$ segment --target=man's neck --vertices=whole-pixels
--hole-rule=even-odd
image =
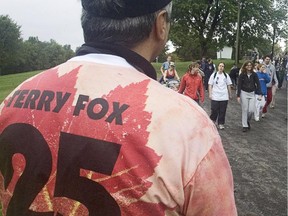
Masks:
[[[148,61],[150,62],[154,61],[157,56],[159,55],[158,51],[161,50],[162,50],[157,43],[150,38],[148,38],[148,39],[136,45],[136,46],[130,49],[137,53],[143,57]]]

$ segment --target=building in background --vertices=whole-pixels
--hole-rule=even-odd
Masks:
[[[232,47],[230,47],[224,46],[223,49],[218,51],[217,54],[217,59],[231,59],[232,57]]]

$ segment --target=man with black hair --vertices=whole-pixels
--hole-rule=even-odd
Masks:
[[[208,215],[237,215],[234,197],[232,172],[218,133],[206,113],[192,100],[160,85],[156,80],[156,72],[150,63],[161,51],[167,42],[172,8],[172,0],[82,0],[83,12],[82,21],[85,43],[78,51],[76,57],[56,67],[43,72],[24,82],[8,96],[0,108],[0,199],[2,206],[3,215],[78,215],[121,216]]]

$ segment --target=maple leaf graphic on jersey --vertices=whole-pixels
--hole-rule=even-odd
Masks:
[[[51,173],[48,181],[43,188],[37,195],[29,208],[37,212],[47,212],[55,210],[64,215],[86,215],[92,212],[91,208],[97,208],[97,202],[103,205],[99,199],[100,194],[95,194],[96,205],[91,207],[85,204],[86,197],[85,193],[89,193],[90,199],[95,195],[91,192],[99,192],[93,186],[102,187],[100,195],[110,194],[117,203],[122,213],[135,212],[135,209],[151,209],[155,208],[162,209],[157,203],[148,203],[141,201],[142,197],[153,184],[147,179],[154,174],[154,170],[161,158],[147,145],[149,137],[148,128],[152,114],[144,110],[147,98],[146,92],[150,79],[124,86],[120,85],[103,95],[92,96],[85,89],[77,89],[77,83],[82,74],[87,73],[80,65],[69,72],[60,75],[57,68],[51,69],[22,84],[18,89],[19,93],[12,102],[12,97],[5,101],[5,105],[1,112],[1,118],[5,119],[15,109],[19,114],[11,118],[14,123],[27,123],[34,126],[42,135],[50,149],[52,157],[52,164]],[[18,177],[14,177],[9,185],[5,204],[3,208],[6,209],[14,189],[21,175],[20,171]],[[25,158],[17,154],[13,159],[13,166],[24,172],[26,167],[22,165]],[[91,187],[86,187],[92,189],[87,191],[80,189],[82,181],[90,181]],[[0,125],[0,133],[8,126],[8,122]],[[74,182],[73,178],[78,175],[83,179]],[[79,168],[77,172],[71,169],[75,164]],[[22,94],[21,99],[16,107],[17,97]],[[79,186],[79,193],[85,194],[78,197],[77,188]],[[76,194],[68,192],[72,187]],[[110,164],[110,156],[115,161]],[[144,213],[138,210],[138,216]],[[44,101],[40,105],[41,97]],[[32,89],[34,95],[30,96]],[[30,102],[25,100],[30,97]],[[22,102],[22,108],[18,108]],[[95,89],[100,86],[95,85]]]

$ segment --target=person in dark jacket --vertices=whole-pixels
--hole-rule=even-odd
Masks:
[[[232,87],[236,89],[238,76],[239,76],[239,72],[240,68],[236,66],[238,65],[234,64],[230,71],[229,75],[231,79],[232,83]]]
[[[237,96],[237,101],[241,104],[242,112],[242,120],[243,132],[245,132],[250,129],[250,121],[254,113],[255,107],[255,92],[256,90],[259,95],[259,99],[261,100],[263,94],[262,93],[260,84],[259,79],[257,75],[253,70],[254,67],[253,62],[248,60],[242,65],[241,72],[238,79]]]
[[[215,68],[215,64],[214,66],[213,61],[210,57],[207,61],[206,68],[204,72],[205,74],[204,80],[205,90],[208,91],[208,82],[211,75],[216,69]]]

